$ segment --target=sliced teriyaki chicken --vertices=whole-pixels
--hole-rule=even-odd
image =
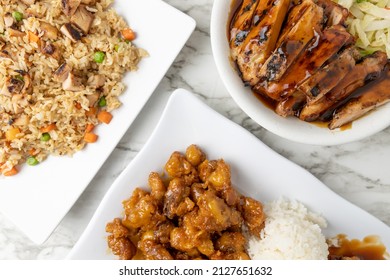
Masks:
[[[254,21],[250,31],[241,45],[238,51],[236,63],[241,73],[243,79],[247,84],[254,85],[258,83],[260,79],[259,74],[259,70],[265,61],[274,50],[281,28],[283,22],[289,7],[291,0],[270,0],[266,1],[261,1],[256,10],[256,15],[266,15],[258,19],[254,17]],[[264,3],[265,6],[261,5]]]
[[[334,59],[328,64],[319,70],[312,76],[299,86],[299,89],[307,95],[308,99],[308,103],[314,102],[318,100],[324,96],[328,92],[337,85],[340,81],[342,79],[352,70],[355,65],[357,59],[359,59],[359,53],[354,47],[350,47],[343,51],[338,57]]]
[[[373,82],[357,90],[363,92],[357,97],[350,100],[350,101],[334,114],[333,118],[329,125],[329,128],[332,129],[338,128],[359,118],[367,113],[384,104],[390,101],[390,72],[388,67],[386,67],[386,72],[381,79]]]
[[[257,6],[261,1],[257,0],[244,0],[235,15],[232,21],[232,25],[230,27],[230,42],[231,56],[233,60],[236,60],[238,52],[239,47],[245,39],[252,25],[253,18],[256,10]]]
[[[298,58],[288,69],[284,76],[278,82],[262,83],[257,84],[253,89],[258,92],[263,92],[271,98],[277,101],[281,101],[291,95],[295,91],[297,87],[316,72],[324,63],[338,52],[344,45],[349,44],[353,41],[353,37],[342,25],[337,25],[325,29],[320,35],[315,31],[315,36]]]
[[[327,19],[326,24],[327,26],[331,26],[340,24],[341,25],[345,25],[345,22],[349,14],[349,10],[336,3],[331,0],[317,0],[317,5],[323,8]]]
[[[324,20],[324,16],[323,9],[315,4],[312,0],[305,0],[299,5],[292,8],[289,18],[287,22],[287,26],[283,29],[284,31],[279,40],[276,48],[270,57],[266,61],[260,70],[260,77],[265,78],[269,81],[278,81],[290,66],[296,59],[305,47],[312,39],[317,31],[318,34],[322,28],[322,24]]]
[[[300,3],[293,3],[296,1],[292,0],[292,6],[289,10],[278,39],[277,44],[278,46],[283,41],[285,37],[299,20],[303,15],[306,12],[307,8],[311,7],[315,3],[312,1],[307,1],[305,0]]]
[[[298,115],[300,110],[308,103],[313,103],[318,100],[338,84],[343,77],[353,68],[359,55],[357,51],[353,46],[345,50],[338,56],[330,59],[324,67],[320,69],[303,83],[298,88],[292,95],[284,99],[278,103],[275,109],[276,113],[284,117]]]
[[[336,109],[340,102],[351,95],[354,91],[377,77],[380,72],[382,72],[387,62],[387,54],[379,51],[365,57],[361,63],[356,64],[354,68],[337,84],[337,86],[330,91],[316,102],[310,104],[306,104],[300,113],[300,119],[307,121],[314,121],[316,120],[330,109]]]
[[[300,110],[306,103],[307,99],[306,95],[302,92],[298,90],[293,93],[293,94],[279,102],[278,103],[275,109],[275,112],[279,115],[284,117],[297,115]]]

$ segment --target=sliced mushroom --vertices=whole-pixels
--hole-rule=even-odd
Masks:
[[[94,15],[87,10],[85,5],[80,5],[74,14],[71,18],[71,22],[76,26],[82,31],[84,35],[88,34],[90,28],[94,19]]]
[[[4,23],[6,27],[10,27],[13,26],[14,22],[14,19],[11,14],[9,14],[9,13],[5,15],[4,18]]]
[[[62,84],[63,89],[69,91],[80,91],[84,89],[84,87],[82,83],[80,78],[76,77],[71,71],[68,76],[64,82]]]
[[[61,2],[63,9],[64,14],[68,16],[72,16],[75,13],[81,2],[81,0],[61,0]]]
[[[59,51],[58,47],[56,47],[53,43],[47,42],[46,43],[41,49],[42,53],[50,56],[58,60],[59,60],[61,56]]]
[[[42,48],[42,52],[45,54],[51,55],[54,54],[54,53],[56,49],[51,43],[47,42],[45,46]]]
[[[81,40],[81,35],[77,28],[70,23],[66,23],[68,24],[64,24],[61,28],[60,31],[73,42],[77,42],[77,41]]]
[[[5,44],[0,52],[0,60],[1,58],[6,59],[8,59],[13,61],[18,62],[18,58],[12,50],[10,44]]]
[[[99,93],[95,93],[87,95],[86,96],[87,100],[88,98],[89,103],[89,107],[93,107],[98,100],[99,98]]]
[[[63,82],[67,79],[68,76],[72,69],[71,68],[67,63],[63,63],[54,73],[55,80],[62,83]]]
[[[40,28],[44,33],[43,37],[48,38],[46,39],[56,40],[58,36],[58,31],[56,27],[46,22],[42,21],[40,23]]]
[[[96,89],[101,87],[105,84],[106,80],[105,76],[101,74],[96,75],[92,76],[88,79],[88,85],[93,88],[97,88]]]
[[[32,82],[30,76],[26,71],[22,70],[15,70],[15,72],[19,74],[24,83],[22,90],[22,93],[27,92],[25,93],[30,93],[30,92],[32,88]]]
[[[23,81],[20,79],[19,79],[11,77],[7,78],[1,91],[1,94],[11,97],[14,94],[19,94],[22,90],[24,86],[24,81]]]
[[[7,50],[2,50],[0,53],[0,59],[7,59],[12,60],[12,58]]]

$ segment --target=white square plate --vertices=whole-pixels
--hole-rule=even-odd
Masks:
[[[0,177],[0,211],[5,215],[34,242],[38,244],[43,243],[50,235],[84,190],[130,126],[161,80],[193,31],[196,24],[193,19],[160,0],[116,0],[114,6],[118,12],[137,33],[136,46],[146,49],[151,56],[141,61],[138,71],[127,74],[124,81],[127,87],[120,99],[124,105],[113,112],[114,117],[110,125],[101,125],[97,128],[97,132],[100,136],[99,141],[70,157],[50,157],[39,165],[32,168],[24,166],[18,175],[6,178]]]
[[[183,151],[191,144],[198,144],[207,155],[209,159],[217,159],[222,158],[230,165],[232,182],[239,192],[265,202],[284,197],[288,199],[295,199],[305,204],[310,210],[320,214],[327,220],[328,226],[324,231],[325,237],[333,237],[340,233],[347,234],[349,238],[362,238],[368,235],[379,235],[387,248],[390,249],[390,228],[376,218],[337,195],[307,171],[276,153],[243,128],[214,111],[188,92],[184,90],[177,90],[171,97],[156,128],[147,142],[142,149],[128,166],[116,180],[103,199],[87,228],[68,256],[69,259],[115,259],[116,257],[109,252],[106,240],[105,225],[117,217],[121,217],[123,212],[122,201],[129,198],[136,187],[147,187],[148,176],[151,171],[161,172],[172,151]]]

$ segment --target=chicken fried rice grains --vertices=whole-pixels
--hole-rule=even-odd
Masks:
[[[138,62],[147,55],[145,51],[134,46],[131,41],[135,38],[135,34],[111,6],[114,0],[0,0],[0,168],[2,175],[13,175],[18,172],[17,165],[27,162],[35,165],[45,159],[49,154],[58,155],[71,155],[84,147],[88,143],[97,142],[98,136],[93,133],[93,127],[102,122],[109,123],[112,117],[111,111],[121,106],[118,97],[124,90],[125,86],[121,81],[125,71],[136,71]]]

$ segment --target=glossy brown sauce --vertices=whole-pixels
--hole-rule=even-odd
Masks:
[[[276,101],[269,98],[261,94],[254,91],[252,91],[254,95],[259,101],[263,103],[263,105],[270,109],[275,111],[277,104],[277,102]]]
[[[254,90],[253,92],[254,96],[265,106],[270,109],[274,111],[277,105],[277,102],[259,93],[256,93]],[[330,121],[314,121],[312,122],[309,123],[311,124],[321,128],[328,128],[330,123]],[[352,128],[352,122],[344,125],[339,128],[342,131],[348,130]]]
[[[379,237],[372,235],[366,237],[361,240],[355,239],[349,240],[344,234],[339,234],[336,238],[338,242],[339,247],[329,246],[329,253],[330,257],[334,256],[341,257],[345,257],[350,258],[357,257],[364,260],[385,260],[386,252],[386,248],[382,242],[381,242]]]
[[[373,89],[377,90],[378,85],[385,79],[390,79],[390,73],[389,64],[387,64],[384,71],[379,73],[379,77],[375,77],[373,80],[368,82],[363,86],[357,89],[349,96],[327,111],[320,117],[318,121],[310,122],[309,123],[319,127],[328,128],[329,123],[333,116],[340,107],[345,104],[352,99],[356,98],[365,92]],[[231,32],[234,27],[234,19],[239,11],[240,7],[244,0],[231,0],[230,10],[226,32],[229,43],[231,39]],[[259,93],[255,92],[252,88],[252,92],[254,95],[263,105],[272,110],[275,111],[278,102]],[[347,124],[346,124],[339,128],[342,131],[344,131],[352,128],[352,122]],[[316,32],[316,37],[315,41],[312,45],[312,49],[316,47],[320,38]],[[231,61],[232,66],[236,69],[237,73],[241,74],[235,63],[236,62]],[[292,46],[291,51],[295,50]]]
[[[371,91],[384,92],[389,90],[390,89],[386,88],[389,84],[387,83],[382,82],[387,79],[390,79],[390,63],[388,62],[385,67],[383,71],[379,73],[375,76],[373,75],[368,78],[372,81],[368,81],[364,86],[359,88],[355,90],[348,100],[358,97],[364,93],[364,92]],[[368,79],[367,77],[365,78]]]

